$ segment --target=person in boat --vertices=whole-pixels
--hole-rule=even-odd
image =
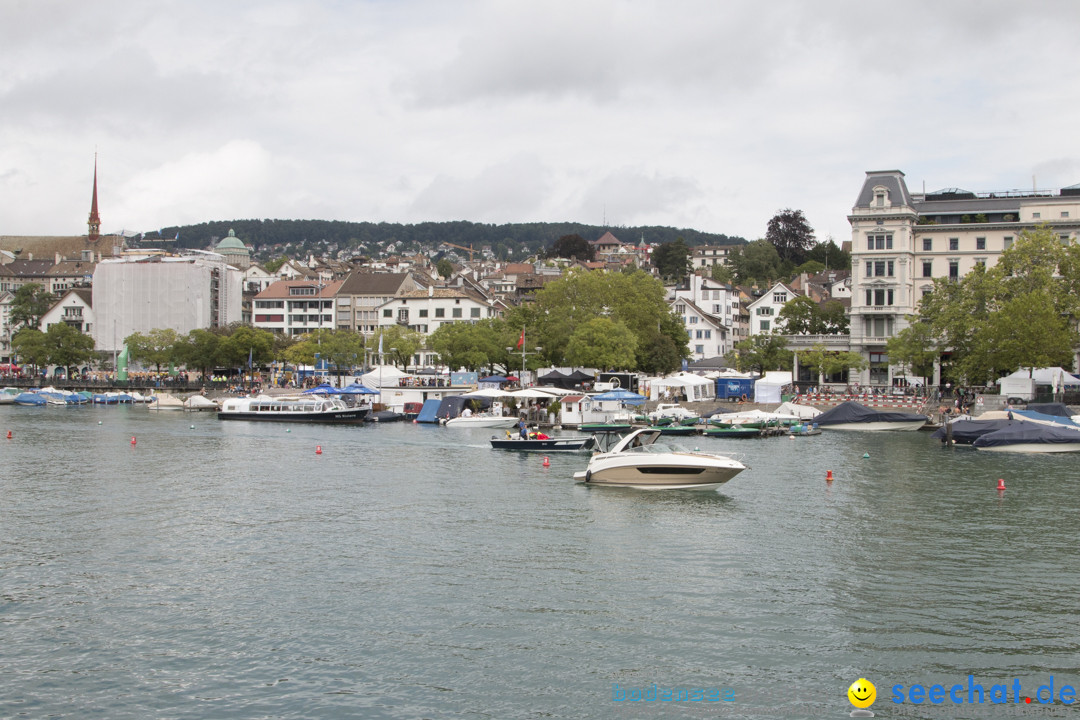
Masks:
[[[529,440],[528,428],[524,417],[520,417],[518,425],[519,433],[521,439],[525,440]]]
[[[461,414],[462,418],[468,418],[472,416],[472,411],[469,407],[465,407]]]

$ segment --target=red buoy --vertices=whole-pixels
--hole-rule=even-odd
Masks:
[[[317,455],[321,455],[322,453],[322,449],[321,445],[317,445],[316,452]]]
[[[1003,478],[1002,478],[998,480],[997,489],[999,491],[1003,491],[1006,489],[1005,482]]]
[[[548,456],[544,456],[542,465],[544,466],[542,467],[549,467],[550,465],[549,457]]]
[[[13,435],[11,430],[8,430],[6,435],[7,439],[12,439]]]
[[[833,475],[833,471],[828,469],[826,479],[827,482],[832,482],[834,478]]]
[[[137,443],[136,437],[134,436],[132,436],[130,444],[134,447]]]

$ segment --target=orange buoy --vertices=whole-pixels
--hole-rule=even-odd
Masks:
[[[317,455],[321,455],[322,453],[322,449],[321,445],[317,445],[316,449],[316,453]]]
[[[834,478],[833,475],[833,471],[828,469],[826,479],[827,482],[832,482]]]
[[[1005,482],[1003,478],[1002,478],[998,480],[997,489],[999,491],[1003,491],[1006,489]]]
[[[544,466],[542,467],[549,467],[550,465],[550,461],[548,456],[544,456],[542,465]]]
[[[13,435],[11,430],[8,430],[6,435],[7,439],[12,439]]]
[[[136,437],[134,436],[132,436],[130,444],[134,447],[137,443]]]

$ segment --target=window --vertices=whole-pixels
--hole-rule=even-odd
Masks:
[[[689,324],[697,324],[698,320],[698,316],[690,316],[688,320],[689,320]]]
[[[1062,211],[1060,215],[1061,218],[1069,218],[1070,215],[1068,211]]]
[[[1066,246],[1069,245],[1069,241],[1070,239],[1068,234],[1063,234],[1060,237],[1061,244]]]
[[[385,318],[389,318],[393,316],[392,309],[387,308],[383,310],[383,317]]]
[[[696,345],[695,348],[695,352],[698,354],[704,354],[704,346],[702,345]]]
[[[1041,212],[1033,212],[1033,218],[1036,219],[1040,219],[1041,217]]]
[[[779,304],[783,304],[787,302],[787,297],[786,292],[778,292],[774,293],[773,302]]]
[[[715,304],[712,306],[712,310],[713,314],[717,314],[717,315],[721,313],[721,305],[719,304]]]
[[[985,268],[986,263],[986,259],[984,258],[976,258],[974,261],[975,265],[978,266]]]
[[[986,250],[986,237],[976,237],[976,250]]]
[[[774,313],[774,309],[771,307],[760,307],[756,309],[756,314],[760,316],[772,316]]]
[[[703,337],[703,331],[699,329],[697,330],[696,331],[696,339],[702,339]]]
[[[892,235],[884,234],[877,234],[873,235],[868,235],[868,250],[892,249]]]
[[[956,260],[949,260],[949,279],[953,281],[958,280],[959,276],[958,261]]]
[[[430,312],[426,309],[418,309],[418,314],[420,318],[427,318],[428,316],[428,312]]]
[[[435,317],[438,318],[444,318],[445,316],[445,308],[436,308],[435,311]]]
[[[1013,241],[1013,237],[1009,236],[1005,236],[1003,243],[1003,249],[1008,249],[1012,247]]]
[[[409,316],[409,312],[408,308],[399,308],[398,311],[397,321],[400,323],[405,323],[407,324]]]
[[[873,276],[873,261],[866,261],[866,268],[865,277],[869,277]]]
[[[462,318],[462,308],[458,307],[454,307],[452,310],[452,318]]]
[[[932,260],[924,260],[922,264],[922,277],[927,278],[932,277]]]
[[[868,289],[865,291],[866,303],[869,306],[890,306],[894,304],[894,290],[890,289]]]
[[[949,238],[949,251],[958,251],[959,238]]]
[[[470,309],[470,317],[475,318],[481,318],[481,313],[480,308],[476,307]]]
[[[932,238],[923,238],[922,245],[922,249],[927,252],[932,251]]]
[[[766,320],[761,320],[760,323],[761,331],[768,331],[770,328],[770,321]]]
[[[704,332],[704,338],[707,339],[711,339],[711,330],[706,329]]]
[[[316,287],[306,286],[304,287],[291,287],[289,290],[291,296],[314,296],[316,293]]]

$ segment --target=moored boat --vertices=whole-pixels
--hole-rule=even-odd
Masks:
[[[443,423],[448,427],[501,428],[508,428],[513,427],[518,423],[518,419],[513,416],[503,416],[491,414],[480,413],[478,414],[462,415],[457,417],[448,419]]]
[[[362,423],[370,411],[369,407],[350,407],[338,399],[312,395],[300,397],[273,397],[261,396],[254,398],[230,398],[224,401],[217,415],[220,420],[240,420],[348,424]]]
[[[576,436],[533,438],[525,439],[515,436],[503,438],[493,436],[490,441],[493,449],[541,452],[571,452],[592,450],[596,445],[596,439],[592,436]]]
[[[1047,453],[1080,452],[1080,430],[1069,427],[1024,421],[1011,423],[1007,426],[984,434],[975,439],[971,444],[978,450],[993,452]]]
[[[822,430],[865,431],[910,431],[917,430],[927,423],[928,419],[926,415],[899,412],[877,411],[853,401],[847,401],[814,417],[813,422]]]

